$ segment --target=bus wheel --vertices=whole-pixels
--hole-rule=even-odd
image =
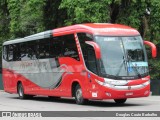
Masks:
[[[87,101],[87,99],[84,99],[82,95],[82,90],[80,86],[81,85],[77,85],[75,89],[75,99],[77,104],[81,105],[86,103]]]
[[[18,94],[20,99],[25,99],[27,97],[24,93],[24,90],[22,84],[20,84],[22,83],[18,84]]]
[[[124,104],[125,103],[127,99],[114,99],[114,101],[118,104]]]

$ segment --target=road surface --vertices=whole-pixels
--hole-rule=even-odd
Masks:
[[[118,105],[112,100],[94,101],[89,102],[87,105],[77,105],[74,100],[75,99],[63,98],[55,100],[52,100],[47,97],[43,96],[38,96],[34,97],[31,99],[21,100],[19,99],[17,94],[11,94],[0,91],[0,111],[160,111],[160,96],[152,96],[145,98],[136,98],[128,99],[126,103],[122,105]],[[91,118],[90,119],[97,120],[97,118],[96,118]],[[87,118],[85,119],[87,120],[90,118]]]

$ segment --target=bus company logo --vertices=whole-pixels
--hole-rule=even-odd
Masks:
[[[128,86],[128,90],[131,90],[131,86]]]
[[[12,117],[11,114],[11,112],[2,112],[2,117]]]

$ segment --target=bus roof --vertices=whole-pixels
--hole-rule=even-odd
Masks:
[[[76,32],[76,33],[81,32],[88,32],[96,35],[100,35],[115,36],[127,36],[140,35],[138,31],[135,29],[125,25],[116,24],[104,23],[88,23],[86,24],[80,24],[64,27],[56,29],[53,30],[53,36],[59,36],[60,34],[64,34]]]
[[[114,36],[129,36],[140,35],[138,31],[135,29],[128,26],[118,24],[102,23],[89,23],[85,24],[81,24],[73,25],[65,27],[55,29],[43,32],[29,36],[23,38],[7,41],[2,44],[5,45],[17,43],[29,41],[40,39],[42,39],[50,37],[51,35],[56,36],[58,36],[68,34],[81,32],[85,32],[90,33],[95,35],[99,35]]]
[[[47,31],[35,34],[22,38],[20,38],[12,40],[7,41],[2,44],[4,45],[12,44],[16,43],[25,42],[34,40],[47,38],[51,36],[52,34],[52,30],[48,30],[50,31]]]

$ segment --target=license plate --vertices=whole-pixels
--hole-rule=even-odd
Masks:
[[[130,96],[133,95],[133,92],[128,92],[130,93],[126,93],[126,96]]]

